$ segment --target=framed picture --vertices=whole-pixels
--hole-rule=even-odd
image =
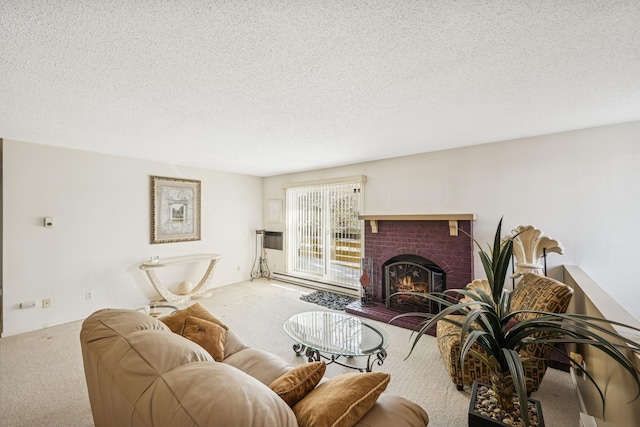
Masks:
[[[151,244],[193,241],[201,240],[201,181],[193,180],[156,176],[151,176]]]
[[[280,199],[272,199],[268,201],[268,214],[267,219],[269,224],[282,224],[282,219],[283,201]]]

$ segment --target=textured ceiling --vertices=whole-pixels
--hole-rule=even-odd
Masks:
[[[0,7],[0,137],[261,176],[313,169],[640,119],[640,1],[426,0],[328,0],[179,0],[1,0]]]

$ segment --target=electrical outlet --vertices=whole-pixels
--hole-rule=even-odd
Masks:
[[[50,308],[51,306],[51,299],[47,298],[42,300],[42,307],[45,308]]]
[[[20,307],[21,309],[32,308],[36,306],[36,301],[27,301],[29,302],[24,302],[20,304]]]
[[[86,291],[86,300],[91,300],[92,298],[92,292],[88,291],[87,293]]]

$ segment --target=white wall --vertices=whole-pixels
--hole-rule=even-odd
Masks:
[[[363,174],[369,178],[365,188],[365,210],[366,214],[451,213],[476,213],[475,236],[481,242],[489,241],[500,216],[504,214],[505,232],[521,224],[533,224],[565,245],[565,255],[550,254],[548,265],[577,264],[636,318],[640,319],[639,290],[634,267],[640,257],[640,227],[633,221],[640,218],[640,122],[617,125],[438,152],[289,175],[261,178],[64,149],[8,140],[4,140],[4,237],[3,242],[4,336],[81,319],[100,307],[137,307],[158,296],[137,266],[151,255],[166,257],[194,253],[215,252],[224,256],[212,280],[215,287],[248,279],[255,255],[255,230],[263,227],[262,209],[270,199],[284,199],[283,183]],[[149,175],[191,178],[202,180],[202,242],[149,245]],[[284,252],[268,250],[269,267],[277,271],[284,267]],[[55,217],[56,227],[45,230],[41,219],[46,216]],[[37,300],[38,308],[19,310],[19,302]],[[266,230],[284,230],[284,224],[270,224],[264,219]],[[53,298],[53,308],[41,309],[42,298]],[[196,266],[185,272],[194,281],[201,270]],[[483,276],[481,265],[476,261],[476,276]],[[84,298],[87,290],[94,294],[90,302]]]
[[[474,235],[479,242],[490,242],[499,219],[504,214],[504,234],[519,225],[532,224],[563,243],[565,255],[550,254],[548,258],[550,273],[560,264],[577,264],[635,317],[640,319],[640,288],[635,267],[640,260],[640,225],[634,221],[640,221],[640,121],[623,124],[483,145],[315,171],[265,178],[263,199],[285,199],[281,184],[354,175],[367,175],[364,214],[399,214],[476,213],[478,218],[474,225]],[[284,268],[284,252],[268,251],[269,264],[280,270]],[[480,263],[476,258],[475,269],[476,277],[485,277]],[[283,225],[266,224],[266,229],[282,231]]]
[[[14,141],[4,139],[4,272],[4,330],[2,335],[6,336],[80,319],[103,307],[133,308],[142,306],[158,296],[137,265],[153,255],[167,257],[201,253],[218,253],[223,256],[213,278],[213,286],[220,286],[248,279],[254,258],[255,232],[262,225],[262,178],[186,167]],[[202,241],[150,245],[150,175],[155,175],[202,180]],[[207,264],[185,266],[179,274],[196,283]],[[43,228],[44,216],[55,217],[55,228]],[[37,308],[19,309],[21,301],[38,301]],[[43,309],[40,302],[44,298],[52,298],[52,308]],[[166,277],[168,285],[173,283],[175,272]],[[92,300],[85,299],[87,290],[92,292]]]

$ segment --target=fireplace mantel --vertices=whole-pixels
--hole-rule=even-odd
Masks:
[[[362,220],[369,221],[372,229],[372,233],[378,233],[377,221],[390,220],[434,221],[440,221],[444,220],[449,221],[450,236],[458,236],[458,220],[476,220],[476,214],[418,214],[396,215],[360,215],[358,219]]]

